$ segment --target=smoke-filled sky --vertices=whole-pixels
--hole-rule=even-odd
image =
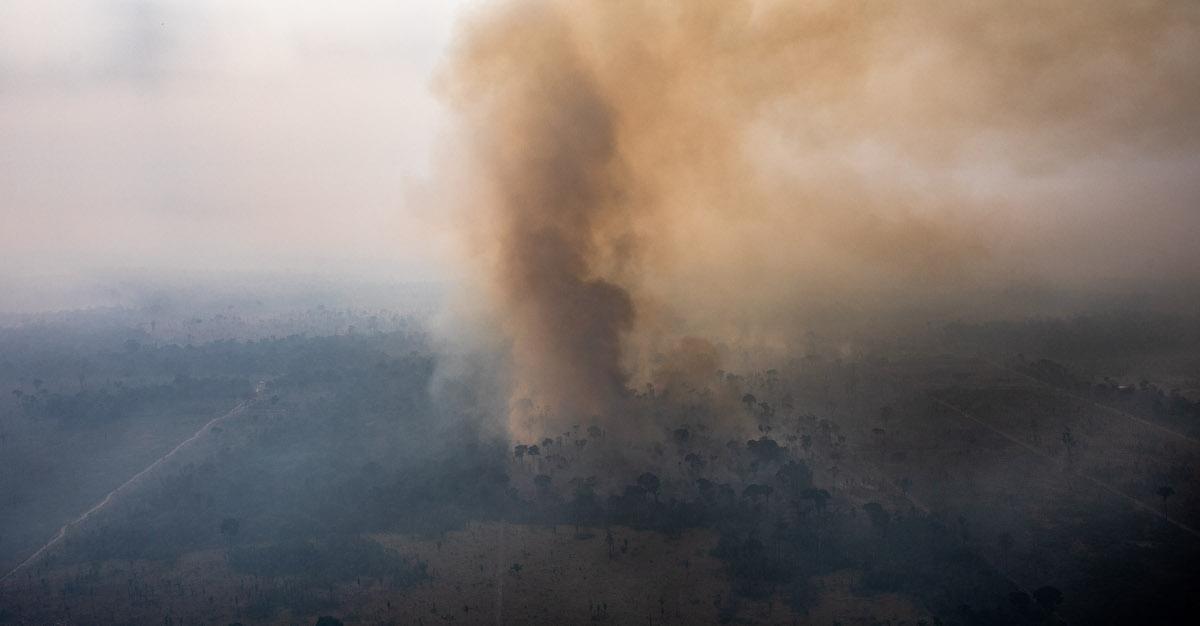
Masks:
[[[1080,293],[1188,292],[1185,304],[1193,307],[1200,257],[1194,236],[1200,231],[1200,6],[1192,2],[802,2],[763,0],[615,2],[515,1],[492,6],[466,21],[440,87],[463,132],[441,188],[457,193],[486,305],[511,341],[518,388],[515,407],[545,404],[579,414],[601,412],[682,336],[736,342],[744,347],[787,346],[820,319],[861,318],[874,326],[889,317],[1041,313]]]
[[[156,271],[289,269],[383,275],[404,279],[473,275],[509,290],[513,302],[545,286],[529,275],[528,245],[553,258],[538,230],[545,215],[585,217],[558,245],[582,247],[566,255],[585,298],[600,297],[631,325],[676,319],[679,309],[710,312],[695,327],[736,326],[747,318],[786,319],[796,303],[840,299],[857,302],[1010,284],[1048,291],[1194,284],[1200,271],[1200,157],[1200,4],[1191,1],[1083,2],[532,2],[362,1],[8,0],[0,12],[0,281],[72,276],[105,268],[150,268]],[[637,315],[599,294],[606,283],[628,294]],[[571,176],[584,176],[587,197],[573,196]]]

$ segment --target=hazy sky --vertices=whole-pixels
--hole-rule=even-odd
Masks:
[[[429,174],[430,152],[445,118],[428,85],[445,52],[461,0],[394,1],[278,0],[5,0],[0,5],[0,269],[3,278],[117,269],[177,269],[347,271],[376,270],[403,278],[435,277],[443,222],[413,199]]]
[[[644,143],[651,156],[688,173],[703,164],[692,150],[670,151],[734,119],[727,156],[743,157],[755,175],[700,176],[698,183],[657,190],[679,206],[651,212],[683,251],[658,281],[688,292],[694,283],[744,285],[752,275],[771,293],[806,268],[837,282],[848,248],[872,276],[900,255],[928,258],[924,222],[895,236],[868,220],[946,222],[967,229],[1001,275],[1086,285],[1197,278],[1200,261],[1195,234],[1200,228],[1199,4],[1161,0],[1133,5],[1056,2],[852,4],[750,1],[725,3],[552,3],[583,36],[585,56],[633,60],[604,102],[618,113],[615,134],[625,151]],[[472,0],[0,0],[0,295],[13,286],[112,271],[296,271],[405,280],[454,277],[462,270],[463,217],[451,196],[487,181],[469,167],[469,145],[492,131],[488,115],[463,133],[431,85],[451,72],[454,44],[472,37],[461,25]],[[716,14],[713,40],[697,40],[706,56],[671,56],[699,20],[673,19],[655,5]],[[796,187],[754,207],[740,191],[751,177]],[[782,35],[759,22],[770,5],[790,16]],[[673,144],[647,124],[661,118],[681,127]],[[862,213],[869,219],[849,235],[830,226]],[[814,262],[800,263],[790,251],[807,237]],[[723,222],[697,208],[731,200]],[[744,290],[714,295],[735,302],[748,297]],[[481,94],[495,87],[495,77],[480,76]],[[534,69],[553,55],[520,59]],[[598,78],[618,64],[596,61]],[[706,232],[716,235],[712,246],[694,245]]]

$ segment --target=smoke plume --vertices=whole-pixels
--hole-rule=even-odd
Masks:
[[[1059,291],[1141,283],[1154,273],[1192,282],[1200,266],[1194,246],[1172,232],[1200,225],[1194,211],[1200,114],[1200,5],[1190,2],[801,2],[756,0],[567,2],[523,0],[486,8],[465,25],[441,90],[459,115],[470,158],[452,163],[465,198],[471,256],[488,301],[511,344],[519,420],[549,412],[577,419],[611,411],[630,385],[670,369],[652,365],[652,354],[670,354],[687,335],[757,346],[789,346],[817,320],[859,315],[874,320],[907,310],[1024,306],[992,297],[1016,286]],[[1154,170],[1162,187],[1133,208],[1103,190],[1149,184]]]

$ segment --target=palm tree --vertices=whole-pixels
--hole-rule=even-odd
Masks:
[[[1157,495],[1163,500],[1163,513],[1164,517],[1167,517],[1167,501],[1171,496],[1175,494],[1175,490],[1171,487],[1165,485],[1156,490]]]
[[[794,493],[798,493],[802,490],[811,487],[812,483],[812,470],[803,462],[789,461],[776,472],[776,478],[782,483],[791,489]]]
[[[743,497],[753,500],[757,500],[760,498],[764,498],[769,506],[770,500],[770,496],[773,490],[769,485],[766,485],[754,483],[747,486],[743,492]]]
[[[1009,555],[1015,543],[1012,534],[1008,532],[1002,532],[998,538],[998,544],[1001,552],[1006,564],[1007,564]]]
[[[1073,436],[1069,427],[1067,427],[1061,435],[1061,439],[1066,449],[1068,457],[1068,467],[1073,466],[1073,450],[1077,442]]]
[[[237,518],[227,517],[222,520],[219,527],[220,533],[230,541],[237,535],[240,528],[240,522]]]
[[[1056,608],[1063,601],[1063,595],[1061,591],[1054,587],[1050,586],[1044,586],[1032,592],[1034,599],[1047,613],[1053,613]]]
[[[823,489],[815,488],[810,488],[805,490],[801,493],[800,497],[812,501],[815,509],[819,512],[823,511],[831,496],[829,492]]]
[[[535,486],[542,492],[548,491],[552,483],[552,479],[549,475],[543,474],[539,474],[534,479]]]
[[[660,486],[660,480],[654,473],[646,472],[639,476],[637,480],[638,485],[653,495],[656,503],[657,503]]]
[[[886,535],[887,526],[890,521],[890,514],[878,502],[868,502],[862,506],[863,510],[867,513],[871,525],[882,535]]]

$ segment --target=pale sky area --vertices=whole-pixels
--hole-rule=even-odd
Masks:
[[[210,0],[5,0],[0,5],[0,278],[9,281],[116,270],[296,270],[310,272],[375,272],[403,279],[436,279],[444,222],[412,200],[430,175],[430,154],[446,118],[430,89],[431,78],[444,57],[462,1]]]

